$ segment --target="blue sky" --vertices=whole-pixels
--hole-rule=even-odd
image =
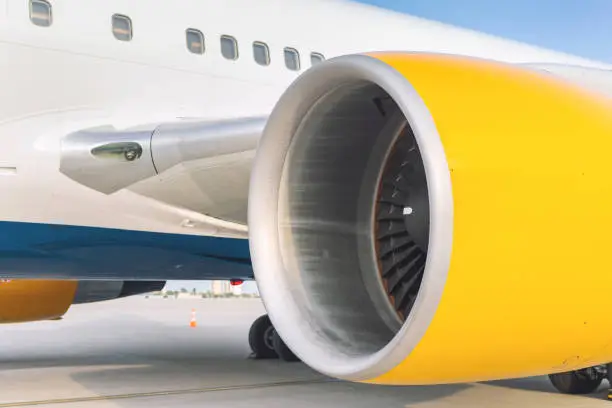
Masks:
[[[362,2],[408,13],[414,15],[480,31],[585,57],[612,63],[612,0],[361,0]]]

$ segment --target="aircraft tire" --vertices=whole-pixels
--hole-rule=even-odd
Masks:
[[[279,358],[274,348],[273,341],[275,331],[268,315],[262,315],[254,321],[250,329],[248,338],[250,347],[253,353],[251,357],[258,359],[268,359]]]
[[[586,372],[587,368],[583,370],[572,371],[549,375],[549,378],[553,386],[560,392],[564,394],[587,394],[595,392],[598,388],[603,380],[603,376]]]
[[[275,330],[274,332],[273,339],[273,345],[277,355],[282,361],[289,362],[296,362],[300,360],[289,348]]]

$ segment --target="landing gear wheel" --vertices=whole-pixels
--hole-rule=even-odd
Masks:
[[[266,359],[279,358],[274,348],[273,341],[275,331],[271,322],[267,315],[263,315],[254,321],[249,332],[249,344],[252,351],[253,351],[252,358],[259,359]]]
[[[288,362],[296,362],[300,360],[288,347],[281,338],[275,330],[274,332],[272,340],[275,352],[281,360]]]
[[[584,369],[549,375],[549,378],[554,387],[560,392],[566,394],[587,394],[595,392],[600,385],[604,377],[604,375],[593,368]]]

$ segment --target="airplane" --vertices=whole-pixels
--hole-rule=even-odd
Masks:
[[[267,313],[252,325],[248,340],[256,356],[298,360],[327,375],[348,381],[400,385],[457,383],[548,374],[561,392],[586,393],[599,386],[612,355],[612,321],[607,310],[609,286],[607,233],[612,225],[612,188],[608,165],[612,144],[611,65],[345,0],[184,0],[178,3],[159,0],[0,0],[0,278],[0,321],[5,323],[59,319],[72,304],[106,300],[157,290],[169,280],[256,280]]]

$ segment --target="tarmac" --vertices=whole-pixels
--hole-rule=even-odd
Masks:
[[[606,383],[595,394],[584,396],[561,395],[554,390],[545,377],[483,383],[437,386],[388,387],[341,382],[322,376],[300,363],[286,363],[276,360],[250,360],[247,336],[251,322],[265,311],[259,299],[170,299],[136,297],[120,300],[74,306],[62,320],[0,326],[0,407],[74,407],[91,408],[114,407],[292,407],[386,407],[484,407],[488,408],[503,407],[595,407],[612,406],[605,399]],[[192,307],[196,310],[197,328],[189,327]]]

